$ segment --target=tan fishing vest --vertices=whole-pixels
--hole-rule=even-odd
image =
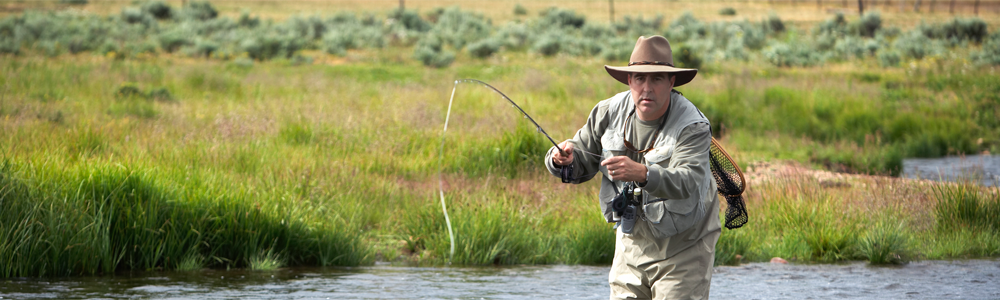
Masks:
[[[654,237],[667,238],[692,227],[706,216],[707,209],[715,197],[715,181],[709,172],[688,199],[676,199],[654,198],[643,190],[644,202],[641,207],[642,221],[650,222],[654,231]],[[660,131],[653,150],[644,155],[646,165],[656,164],[663,168],[677,167],[677,163],[671,161],[671,157],[678,142],[677,138],[683,129],[695,123],[709,123],[708,119],[687,99],[678,93],[672,93],[666,123]],[[634,106],[630,91],[625,91],[603,101],[608,101],[608,126],[601,137],[601,143],[604,150],[602,160],[614,156],[627,154],[621,128],[624,124],[627,116]],[[623,182],[611,182],[607,169],[603,166],[599,168],[603,175],[600,196],[601,208],[607,221],[612,223],[611,202],[615,195],[613,184],[617,184],[617,189],[621,190]]]

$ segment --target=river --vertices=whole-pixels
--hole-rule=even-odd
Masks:
[[[978,182],[984,186],[1000,186],[1000,156],[984,155],[969,155],[971,156],[933,158],[923,159],[915,158],[903,159],[903,177],[908,178],[914,178],[927,179],[941,181],[954,181],[969,180]]]
[[[563,265],[488,267],[404,267],[381,265],[352,268],[287,268],[274,271],[220,270],[205,270],[192,272],[156,272],[60,278],[17,278],[0,280],[0,299],[114,299],[131,298],[154,299],[487,299],[606,299],[608,295],[607,278],[608,266],[569,266]],[[810,265],[756,263],[716,267],[710,297],[717,299],[1000,299],[1000,260],[968,260],[964,261],[921,261],[893,267],[875,267],[862,263]]]

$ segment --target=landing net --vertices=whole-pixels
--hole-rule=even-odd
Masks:
[[[729,229],[735,229],[741,227],[748,222],[748,217],[744,201],[743,192],[745,191],[746,185],[743,174],[739,168],[713,136],[710,151],[710,159],[712,172],[717,184],[718,193],[726,199],[728,206],[725,213],[725,227]]]

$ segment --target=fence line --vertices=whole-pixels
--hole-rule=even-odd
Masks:
[[[757,0],[753,2],[765,2],[771,5],[795,6],[806,7],[811,5],[819,9],[827,9],[838,8],[857,11],[879,10],[885,12],[945,13],[969,15],[1000,14],[1000,1],[992,0]]]

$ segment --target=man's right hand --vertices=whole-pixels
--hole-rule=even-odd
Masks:
[[[564,166],[572,164],[574,159],[573,152],[573,144],[568,141],[564,141],[557,146],[564,151],[568,155],[565,156],[561,153],[557,151],[552,157],[553,163],[557,165]]]

